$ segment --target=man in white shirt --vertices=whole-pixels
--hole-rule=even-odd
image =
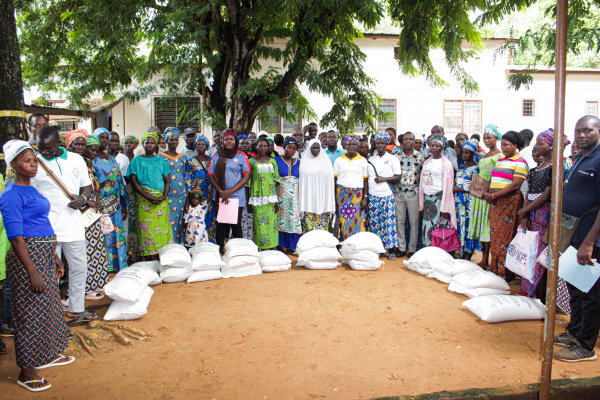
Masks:
[[[395,183],[399,181],[401,176],[401,167],[398,158],[387,152],[386,149],[390,142],[390,135],[386,132],[380,132],[375,137],[376,153],[368,159],[369,167],[369,204],[368,208],[369,214],[370,230],[381,238],[384,248],[389,251],[387,259],[396,260],[396,254],[395,250],[398,246],[398,241],[396,231],[396,221],[394,192],[395,188]]]
[[[301,158],[302,152],[304,151],[305,145],[304,141],[305,141],[304,135],[302,129],[296,127],[293,131],[292,135],[294,139],[298,142],[299,146],[296,152],[295,154],[294,152],[293,158]]]
[[[84,226],[80,208],[85,205],[91,193],[91,183],[86,164],[82,157],[59,146],[59,138],[58,131],[53,127],[48,126],[40,128],[37,134],[37,145],[40,153],[38,157],[40,164],[44,164],[72,195],[72,200],[63,192],[41,165],[31,183],[37,190],[49,200],[50,206],[49,219],[56,236],[57,246],[56,250],[59,257],[63,250],[69,267],[69,285],[68,292],[69,296],[67,317],[85,320],[94,320],[99,318],[96,314],[85,311],[85,288],[87,273],[87,258]]]
[[[120,142],[120,137],[117,132],[111,131],[109,138],[109,144],[107,147],[107,155],[114,157],[118,164],[121,171],[121,176],[125,177],[127,173],[127,169],[129,165],[130,161],[128,157],[123,154],[119,152]]]

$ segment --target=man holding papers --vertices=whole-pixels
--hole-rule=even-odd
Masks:
[[[575,142],[581,150],[566,178],[564,187],[562,212],[567,215],[582,218],[570,244],[577,249],[577,262],[581,265],[594,265],[594,259],[600,258],[600,215],[597,208],[600,203],[600,120],[594,116],[584,116],[577,122],[575,130]],[[567,327],[567,331],[554,337],[555,344],[567,347],[553,354],[559,360],[568,362],[589,361],[597,359],[594,349],[600,330],[600,280],[597,280],[587,293],[567,282],[567,286],[570,295],[571,321]]]

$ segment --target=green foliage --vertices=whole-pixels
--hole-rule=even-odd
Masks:
[[[398,66],[403,73],[412,76],[423,74],[433,86],[448,85],[438,75],[429,56],[429,50],[439,47],[444,50],[450,72],[467,94],[478,90],[477,84],[466,72],[462,65],[482,47],[481,25],[500,21],[505,14],[530,5],[533,0],[470,0],[455,2],[444,0],[135,0],[125,1],[103,0],[18,0],[16,4],[19,22],[24,76],[27,86],[35,85],[44,91],[64,92],[75,105],[93,96],[109,97],[121,92],[129,102],[142,99],[158,91],[172,97],[202,96],[202,105],[198,117],[215,126],[228,126],[247,133],[257,117],[266,121],[268,106],[290,121],[296,118],[316,118],[315,113],[301,93],[298,85],[303,85],[332,99],[334,106],[322,116],[320,124],[337,129],[341,133],[351,132],[356,124],[366,124],[375,129],[374,120],[385,120],[387,115],[379,109],[380,98],[371,88],[374,82],[363,70],[364,55],[355,43],[365,29],[374,29],[386,14],[399,33]],[[463,50],[463,39],[470,43],[470,50]],[[476,22],[469,16],[479,12]]]

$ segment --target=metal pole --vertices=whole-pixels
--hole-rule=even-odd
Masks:
[[[559,244],[561,223],[563,179],[564,168],[563,161],[564,144],[565,104],[566,76],[566,52],[568,17],[568,0],[557,0],[556,42],[555,61],[555,116],[554,125],[555,137],[553,151],[553,168],[552,173],[553,177],[552,194],[550,230],[550,267],[548,271],[546,304],[547,308],[545,323],[541,379],[539,395],[539,400],[548,400],[550,396],[550,391],[553,351],[553,342],[555,322],[557,283],[557,274],[559,254]]]

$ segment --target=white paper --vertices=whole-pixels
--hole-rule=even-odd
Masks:
[[[558,276],[587,294],[592,287],[600,277],[600,264],[596,263],[592,266],[588,265],[580,265],[577,261],[577,250],[571,246],[560,256],[559,261]]]

